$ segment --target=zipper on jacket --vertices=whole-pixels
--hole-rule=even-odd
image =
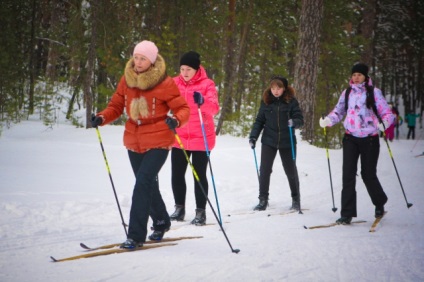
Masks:
[[[279,120],[280,121],[279,117],[280,111],[280,101],[277,101],[278,104],[277,109],[277,121],[278,135],[277,144],[277,148],[279,148],[280,138],[281,131],[280,128],[280,124]]]

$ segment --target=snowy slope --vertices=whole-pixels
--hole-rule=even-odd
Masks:
[[[289,209],[291,202],[288,185],[278,156],[275,161],[270,190],[270,206],[267,211],[252,213],[252,207],[258,203],[258,183],[253,153],[245,139],[219,135],[211,160],[220,208],[226,234],[233,248],[241,250],[239,254],[233,254],[218,224],[199,227],[189,225],[195,210],[192,176],[187,172],[188,192],[186,222],[175,223],[165,237],[186,236],[203,236],[202,239],[179,241],[176,246],[58,263],[51,262],[50,255],[60,258],[81,254],[80,241],[92,246],[125,241],[125,235],[95,130],[78,129],[61,123],[48,130],[38,121],[27,121],[3,131],[0,142],[0,281],[424,281],[424,224],[422,219],[424,199],[424,157],[413,157],[424,151],[424,140],[395,140],[390,146],[408,201],[414,205],[408,210],[386,143],[382,140],[378,173],[389,200],[386,206],[388,213],[375,233],[368,233],[373,217],[374,209],[360,177],[357,178],[358,218],[368,223],[323,229],[307,230],[302,227],[334,222],[339,217],[341,182],[341,150],[330,150],[330,156],[335,202],[338,211],[333,213],[329,174],[325,150],[300,142],[298,146],[298,161],[302,199],[304,214],[276,215]],[[123,126],[104,126],[100,130],[112,176],[124,217],[127,223],[131,201],[133,178],[126,151],[122,145]],[[169,157],[160,175],[161,191],[169,212],[173,211],[173,198],[170,183],[170,165]],[[212,182],[210,181],[210,201],[217,212]],[[217,223],[209,206],[207,210],[208,223]],[[260,148],[255,151],[259,160]],[[422,137],[422,132],[418,131],[416,135]]]

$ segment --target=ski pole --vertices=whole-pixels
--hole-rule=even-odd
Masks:
[[[255,163],[256,167],[257,174],[259,183],[260,183],[260,176],[259,172],[257,159],[256,154],[255,148],[252,148],[252,149],[254,156]]]
[[[384,123],[383,123],[381,118],[379,117],[378,117],[380,122],[383,124],[384,129],[383,133],[383,137],[387,145],[388,150],[397,175],[401,188],[402,192],[406,202],[408,210],[413,204],[408,202],[407,199],[402,183],[396,166],[393,155],[392,154],[389,144],[386,137],[385,130],[386,129]]]
[[[219,219],[222,225],[222,220],[221,216],[219,203],[218,199],[217,192],[215,184],[213,171],[212,169],[212,165],[210,159],[210,155],[209,151],[208,144],[205,131],[203,120],[200,108],[200,105],[198,105],[198,112],[200,120],[201,125],[202,133],[204,140],[205,148],[208,159],[209,166],[213,185],[216,202],[218,211]]]
[[[327,158],[329,172],[330,184],[331,188],[332,200],[333,206],[332,211],[335,212],[337,211],[337,208],[335,207],[334,196],[332,180],[331,169],[330,164],[330,160],[328,146],[328,141],[326,131],[326,127],[323,128],[324,133],[325,141],[326,154]],[[323,118],[325,117],[324,115]]]
[[[419,141],[420,141],[422,133],[424,132],[422,130],[418,138],[417,139],[417,140],[411,150],[412,153],[414,149]]]
[[[103,145],[99,129],[97,128],[99,127],[95,127],[100,144],[103,155],[105,162],[107,170],[110,180],[113,190],[115,198],[117,204],[121,219],[125,232],[126,236],[128,236],[128,233],[126,227],[127,225],[125,224],[121,209],[116,192],[113,180],[111,174],[107,159],[105,151]]]
[[[295,154],[293,137],[292,128],[291,126],[287,126],[289,127],[290,139],[292,155],[294,172],[296,173],[296,187],[299,198],[299,214],[303,214],[302,209],[301,211],[300,195],[299,184],[296,163],[296,158]],[[288,115],[288,121],[290,118],[288,113]]]
[[[231,250],[234,253],[238,253],[241,251],[238,249],[233,249],[233,248],[219,219],[203,187],[201,183],[198,175],[192,163],[191,162],[189,157],[185,149],[184,149],[183,145],[179,136],[174,128],[172,130],[174,133],[176,139],[185,156],[187,161],[191,168],[193,174],[200,187],[202,192],[207,200],[208,203],[218,223]]]

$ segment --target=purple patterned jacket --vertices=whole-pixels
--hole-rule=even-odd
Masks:
[[[378,135],[378,125],[379,121],[372,108],[368,109],[366,106],[366,93],[365,82],[360,84],[354,84],[350,81],[350,85],[352,89],[349,95],[347,112],[345,109],[345,94],[346,90],[343,91],[336,106],[330,113],[328,116],[331,121],[331,127],[342,120],[345,115],[347,115],[343,123],[347,133],[353,136],[361,138],[374,135]],[[379,115],[383,121],[386,121],[388,127],[396,120],[380,89],[374,87],[374,96],[376,108]],[[372,84],[371,78],[368,83]]]

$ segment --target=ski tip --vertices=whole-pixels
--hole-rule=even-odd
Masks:
[[[85,249],[90,249],[88,246],[83,243],[80,243],[80,246]]]
[[[304,229],[308,229],[308,227],[304,225],[304,227],[303,225]]]
[[[50,257],[53,263],[54,262],[58,262],[59,261],[52,256],[50,256]]]

